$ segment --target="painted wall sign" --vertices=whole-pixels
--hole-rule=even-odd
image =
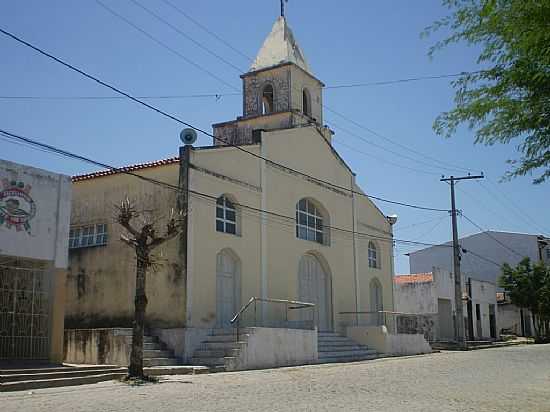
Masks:
[[[36,204],[30,194],[31,186],[14,180],[2,179],[2,189],[0,192],[0,226],[5,225],[8,229],[15,228],[16,232],[24,230],[29,234],[31,227],[31,220],[35,217],[37,209]]]

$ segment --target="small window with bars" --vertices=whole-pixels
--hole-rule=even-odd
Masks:
[[[96,224],[94,225],[89,225],[71,228],[69,234],[69,249],[83,248],[85,247],[102,246],[106,245],[108,237],[106,224]]]
[[[233,234],[237,234],[237,212],[234,204],[226,196],[222,196],[217,199],[216,210],[216,231],[226,233]]]

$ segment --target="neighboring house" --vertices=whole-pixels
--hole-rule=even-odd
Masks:
[[[69,224],[71,196],[71,184],[70,177],[0,159],[0,361],[38,360],[59,363],[63,358],[63,329]]]
[[[454,278],[453,273],[433,267],[431,272],[418,274],[396,275],[394,279],[394,303],[396,312],[421,315],[420,319],[424,328],[429,331],[424,333],[432,340],[448,341],[454,339],[455,333],[454,325],[456,313],[456,307],[454,293]],[[463,310],[466,338],[472,340],[497,339],[496,284],[472,278],[462,275],[463,293]]]
[[[461,273],[470,274],[477,278],[498,284],[498,278],[501,274],[500,264],[507,263],[513,266],[517,265],[523,258],[528,257],[534,262],[543,261],[550,262],[550,239],[539,235],[492,231],[487,231],[464,237],[459,240],[461,248],[467,251],[462,253],[461,266]],[[452,248],[439,245],[409,253],[410,272],[417,273],[431,271],[434,266],[452,272],[453,268]],[[451,245],[451,241],[444,244]]]
[[[550,264],[550,239],[541,235],[491,231],[487,231],[465,237],[460,239],[460,245],[463,250],[461,261],[461,272],[467,276],[497,284],[497,292],[503,292],[502,288],[498,287],[498,279],[502,272],[500,265],[507,263],[515,267],[523,258],[528,257],[534,262],[543,261]],[[447,247],[434,246],[410,253],[409,258],[411,272],[421,272],[430,271],[433,266],[449,271],[453,271],[452,248]],[[509,301],[504,304],[498,305],[499,319],[506,320],[517,315],[521,318],[517,321],[507,321],[496,326],[499,332],[508,330],[515,324],[524,324],[524,328],[515,329],[521,334],[530,335],[532,330],[529,326],[531,322],[529,312],[512,306]],[[445,245],[451,245],[450,241]],[[521,320],[522,315],[526,318]]]
[[[152,328],[177,329],[180,337],[202,335],[213,328],[228,328],[232,318],[251,297],[274,298],[315,303],[315,313],[297,315],[296,307],[289,307],[296,321],[310,317],[320,331],[340,330],[350,319],[340,312],[392,310],[392,222],[378,207],[363,194],[356,182],[356,176],[332,146],[332,131],[323,125],[322,98],[323,83],[314,76],[283,17],[277,20],[248,73],[243,74],[243,115],[234,120],[213,125],[215,139],[210,147],[183,147],[181,157],[128,166],[118,170],[75,176],[70,241],[70,272],[67,283],[66,325],[71,328],[131,327],[134,312],[135,254],[119,239],[123,229],[113,222],[114,206],[127,196],[142,210],[165,215],[180,202],[186,211],[186,230],[180,238],[169,242],[158,251],[165,263],[147,278],[147,324]],[[261,304],[248,316],[262,324],[287,321],[284,306]],[[181,197],[172,189],[130,176],[123,170],[185,189]]]

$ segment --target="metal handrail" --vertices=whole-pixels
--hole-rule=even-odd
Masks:
[[[390,311],[346,311],[344,312],[339,312],[340,315],[351,314],[376,314],[381,313],[393,315],[418,316],[421,315],[433,314],[435,314],[438,312],[421,313],[423,314],[415,313],[398,312]]]
[[[243,312],[253,303],[257,301],[264,302],[281,303],[297,305],[297,306],[288,309],[299,309],[307,307],[314,307],[316,304],[304,302],[289,300],[281,299],[267,298],[251,297],[247,303],[241,307],[241,308],[230,321],[231,324],[235,323],[240,317]]]
[[[230,324],[235,327],[234,323],[236,322],[236,341],[239,342],[239,324],[241,315],[246,311],[248,307],[254,303],[255,307],[255,314],[254,316],[256,320],[256,302],[284,303],[288,313],[288,309],[298,309],[310,307],[315,307],[315,304],[306,302],[302,302],[298,301],[281,299],[267,298],[251,297],[247,303],[241,307],[241,308],[230,321]],[[288,304],[295,305],[295,306],[289,308]]]

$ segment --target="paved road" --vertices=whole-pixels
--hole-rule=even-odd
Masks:
[[[423,411],[493,411],[550,412],[550,345],[530,345],[465,352],[448,352],[416,357],[383,359],[349,364],[323,365],[256,371],[173,377],[156,384],[132,387],[116,382],[108,382],[77,387],[37,390],[31,393],[23,392],[0,394],[0,411],[45,411],[49,412],[80,411],[100,412],[105,411],[297,411]]]

